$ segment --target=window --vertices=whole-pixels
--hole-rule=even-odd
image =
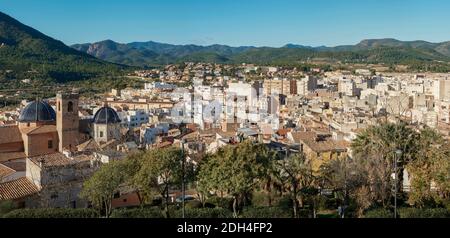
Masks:
[[[70,204],[71,209],[72,208],[76,208],[76,201],[71,201]]]
[[[52,149],[53,147],[53,140],[48,140],[48,149]]]
[[[100,131],[100,137],[103,137],[103,131]]]
[[[73,112],[73,102],[69,101],[68,104],[68,112]]]
[[[58,197],[58,195],[57,194],[53,194],[49,197],[52,199],[57,199]]]
[[[61,102],[58,102],[58,111],[61,111]]]

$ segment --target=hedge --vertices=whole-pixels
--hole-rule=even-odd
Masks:
[[[186,201],[185,206],[187,208],[202,208],[202,204],[201,202],[197,200],[192,200],[194,201]]]
[[[117,209],[112,212],[111,218],[164,218],[163,212],[160,207],[153,207],[149,208],[124,209]],[[232,218],[232,212],[226,209],[220,208],[189,208],[185,207],[185,217],[188,218]],[[171,218],[182,218],[182,209],[174,209],[169,209],[169,214]]]
[[[38,209],[19,209],[12,211],[8,213],[3,216],[5,218],[99,218],[100,216],[96,210],[92,209],[82,208],[84,209],[61,208],[40,208]]]
[[[16,205],[13,201],[9,200],[5,200],[7,201],[0,201],[0,217],[16,209],[17,209]]]
[[[240,215],[241,218],[292,218],[292,214],[277,207],[260,207],[256,208],[250,208],[244,209]]]
[[[185,208],[185,218],[232,218],[233,216],[232,212],[230,210],[223,208],[218,207],[214,208]],[[174,211],[172,215],[171,213],[171,217],[176,218],[182,218],[182,209],[179,209]]]
[[[394,216],[393,212],[389,211],[391,210],[383,209],[375,209],[367,211],[364,215],[365,218],[393,218]]]
[[[207,203],[214,205],[216,207],[218,207],[232,210],[233,198],[224,198],[218,197],[214,196],[216,197],[212,197],[206,200],[206,204]]]
[[[149,208],[140,208],[128,209],[124,208],[120,209],[114,209],[110,217],[113,218],[164,218],[164,216],[160,208],[158,207],[153,207]]]
[[[450,218],[450,211],[445,208],[430,208],[426,209],[410,208],[400,208],[398,211],[400,219],[401,218]]]

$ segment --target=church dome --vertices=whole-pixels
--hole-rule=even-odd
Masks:
[[[39,101],[34,101],[25,106],[25,107],[21,112],[18,121],[27,123],[30,122],[49,122],[56,121],[56,114],[54,110],[47,102],[41,100]]]
[[[94,116],[93,123],[98,124],[105,124],[116,123],[120,123],[121,121],[116,111],[110,107],[104,106],[98,110]]]

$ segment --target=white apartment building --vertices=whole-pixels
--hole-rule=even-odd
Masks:
[[[450,80],[446,79],[441,79],[434,81],[434,92],[435,100],[441,100],[450,101]]]
[[[317,89],[318,81],[316,77],[311,76],[307,75],[306,77],[301,79],[297,81],[297,94],[303,96],[308,94],[308,92],[311,92]]]
[[[126,111],[118,112],[119,117],[121,118],[121,122],[122,126],[124,126],[128,128],[133,128],[140,127],[142,124],[149,123],[149,114],[142,110],[132,110],[130,111]]]
[[[350,79],[343,77],[339,79],[338,88],[338,92],[342,93],[344,95],[352,97],[352,96],[356,96],[356,86],[355,82],[351,79]]]

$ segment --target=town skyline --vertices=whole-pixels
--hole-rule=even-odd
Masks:
[[[303,1],[284,1],[285,4],[276,4],[272,1],[268,0],[261,4],[251,0],[240,3],[217,1],[211,3],[200,1],[185,3],[178,1],[153,1],[149,3],[137,1],[125,4],[114,1],[105,4],[101,1],[87,4],[82,1],[61,3],[52,1],[33,3],[18,1],[5,1],[1,10],[15,18],[69,45],[79,43],[96,42],[109,39],[119,42],[152,41],[181,45],[189,44],[202,45],[222,44],[232,46],[259,46],[280,47],[288,43],[312,46],[334,46],[355,44],[364,39],[393,38],[405,41],[420,40],[435,42],[449,41],[450,34],[443,30],[450,19],[446,13],[450,8],[450,4],[418,1],[397,1],[384,4],[379,1],[348,1],[336,3],[332,1],[307,2]]]
[[[44,1],[24,4],[23,0],[4,0],[0,12],[0,218],[245,218],[290,218],[300,224],[306,218],[450,218],[450,43],[447,29],[449,3],[398,0],[394,3],[383,1],[287,1],[282,2],[249,0],[242,3],[218,1],[135,1],[120,4],[116,1]],[[229,222],[228,228],[189,224],[189,220],[182,220],[183,224],[178,224],[176,233],[271,233],[272,223]],[[156,225],[168,234],[176,227],[166,229]],[[283,229],[274,223],[274,231]],[[278,44],[272,48],[259,45]],[[346,43],[357,38],[357,43]]]

